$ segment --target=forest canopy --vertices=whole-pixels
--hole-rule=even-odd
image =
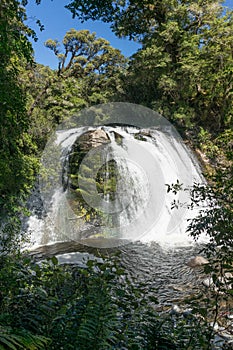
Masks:
[[[223,8],[223,1],[210,0],[197,1],[142,1],[80,1],[76,0],[65,6],[72,12],[73,16],[83,21],[90,20],[100,20],[111,23],[111,27],[115,34],[121,37],[125,36],[142,43],[142,49],[134,54],[130,63],[126,80],[126,93],[128,101],[146,105],[156,110],[169,119],[190,127],[194,123],[206,127],[212,131],[230,126],[232,122],[232,64],[233,20],[232,11]]]

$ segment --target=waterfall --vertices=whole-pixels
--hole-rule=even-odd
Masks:
[[[196,183],[203,183],[203,178],[198,164],[182,141],[173,136],[172,130],[162,130],[158,128],[141,129],[128,126],[100,126],[96,128],[92,127],[73,128],[58,131],[42,162],[44,167],[48,173],[45,179],[41,176],[40,185],[41,195],[45,210],[45,214],[41,216],[32,213],[28,221],[27,230],[31,237],[32,244],[47,244],[58,241],[74,240],[86,244],[92,244],[86,239],[97,239],[101,236],[110,241],[114,239],[129,241],[155,242],[165,245],[180,245],[189,244],[191,240],[186,234],[187,220],[197,215],[198,209],[190,211],[184,205],[178,209],[171,209],[171,203],[174,199],[173,193],[167,193],[166,184],[176,183],[177,179],[185,187],[189,187]],[[96,147],[94,151],[89,151],[82,161],[78,171],[79,186],[82,191],[84,202],[91,208],[101,215],[101,224],[88,222],[83,215],[78,215],[73,209],[68,197],[69,177],[69,156],[75,141],[88,131],[97,130],[104,130],[110,141],[102,147]],[[93,183],[96,179],[97,171],[93,171],[86,175],[85,170],[94,161],[98,163],[97,159],[100,159],[97,170],[105,165],[105,185],[111,182],[111,161],[115,176],[112,180],[115,189],[106,193],[99,193]],[[189,203],[188,191],[181,191],[178,195],[180,203]]]

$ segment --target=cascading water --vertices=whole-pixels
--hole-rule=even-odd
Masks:
[[[52,136],[43,153],[39,187],[41,200],[37,200],[38,195],[32,197],[30,207],[32,214],[27,223],[27,231],[30,235],[32,251],[40,256],[49,256],[56,255],[61,263],[68,262],[82,264],[82,257],[87,261],[89,254],[99,255],[97,248],[112,248],[120,250],[122,262],[127,271],[143,281],[151,291],[155,287],[162,302],[168,304],[181,296],[186,288],[188,293],[197,281],[196,275],[184,264],[192,255],[196,255],[199,249],[186,233],[187,219],[197,215],[198,210],[187,210],[185,206],[172,210],[171,203],[175,198],[171,192],[167,193],[167,184],[176,183],[177,179],[185,188],[204,181],[199,166],[174,128],[163,118],[155,112],[141,106],[124,103],[116,103],[98,106],[82,111],[66,123]],[[180,191],[176,197],[181,203],[188,203],[188,191]]]
[[[96,128],[105,132],[109,140],[107,144],[89,151],[80,164],[78,170],[78,179],[83,198],[90,208],[98,209],[101,214],[101,223],[97,225],[86,221],[84,216],[77,214],[67,198],[69,156],[74,142],[86,133],[97,129],[92,127],[85,127],[66,130],[57,132],[56,139],[50,148],[49,157],[43,160],[45,168],[49,169],[51,179],[41,180],[41,193],[45,209],[45,215],[39,217],[32,215],[28,222],[28,231],[31,235],[31,242],[37,245],[60,241],[74,240],[86,244],[88,238],[104,237],[110,240],[109,246],[116,245],[110,239],[117,239],[129,241],[156,242],[160,244],[181,245],[189,243],[190,239],[185,232],[187,225],[187,219],[197,214],[197,210],[188,211],[184,206],[178,209],[171,210],[171,203],[175,197],[166,191],[166,184],[176,183],[177,179],[186,187],[190,187],[196,182],[203,182],[199,166],[193,159],[190,153],[181,141],[173,137],[172,131],[154,129],[140,129],[133,127],[118,126],[112,127],[106,126]],[[114,160],[115,175],[114,190],[114,198],[110,198],[109,190],[105,195],[98,192],[96,187],[89,184],[95,182],[99,169],[106,164],[105,179],[106,184],[110,181],[109,163]],[[188,192],[182,191],[178,194],[180,203],[188,202]],[[93,165],[93,160],[97,169],[86,174],[84,169]],[[53,153],[53,162],[49,161]]]
[[[168,193],[166,184],[171,185],[178,181],[185,188],[192,187],[194,183],[203,183],[204,181],[198,164],[173,127],[158,114],[141,106],[117,103],[98,106],[78,115],[54,135],[47,145],[42,160],[42,168],[39,185],[41,201],[32,196],[31,205],[32,214],[27,223],[27,231],[30,237],[33,253],[40,259],[46,256],[57,256],[59,263],[77,264],[85,269],[87,260],[99,258],[99,248],[113,248],[120,252],[121,262],[133,283],[143,282],[145,294],[155,296],[159,303],[160,311],[169,310],[174,303],[182,303],[184,297],[196,292],[203,278],[199,269],[198,273],[186,265],[192,255],[197,255],[202,245],[194,245],[192,239],[186,234],[187,220],[198,215],[199,209],[189,210],[184,206],[171,210],[171,203],[175,200],[173,193]],[[175,199],[182,203],[189,203],[189,191],[180,191]],[[99,134],[99,138],[87,140],[86,136],[91,132]],[[77,128],[79,124],[88,126]],[[82,142],[87,143],[82,149]],[[109,254],[113,249],[106,249]],[[90,148],[85,148],[88,143]],[[101,250],[104,255],[106,250]]]

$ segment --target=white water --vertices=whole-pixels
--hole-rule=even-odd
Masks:
[[[105,150],[105,162],[115,159],[120,175],[118,179],[115,200],[111,201],[107,195],[101,198],[97,191],[93,193],[94,204],[90,202],[90,206],[98,206],[106,215],[106,220],[99,229],[104,233],[104,237],[124,239],[132,241],[140,240],[145,243],[153,241],[163,245],[186,245],[192,242],[191,238],[186,234],[187,220],[197,215],[198,209],[190,211],[185,206],[171,210],[171,202],[175,199],[183,203],[189,202],[188,191],[180,191],[176,197],[171,193],[167,193],[166,184],[176,183],[177,179],[185,187],[189,187],[196,183],[203,182],[199,165],[193,158],[181,139],[177,139],[172,133],[154,129],[148,131],[151,136],[143,136],[144,140],[137,140],[133,137],[139,130],[134,128],[108,127],[102,127],[110,137],[111,143]],[[39,218],[33,215],[28,219],[28,231],[31,235],[31,242],[36,245],[67,240],[75,240],[82,242],[82,232],[89,228],[82,218],[76,216],[66,200],[66,193],[63,189],[60,173],[57,179],[52,179],[49,184],[53,191],[53,195],[48,196],[46,192],[47,184],[41,182],[41,192],[47,212],[43,218]],[[91,130],[94,128],[77,128],[58,132],[55,144],[60,153],[58,157],[63,163],[76,139],[87,130]],[[54,161],[50,162],[51,152],[47,151],[47,158],[46,167],[50,163],[55,163],[52,167],[53,171],[60,168]],[[115,139],[115,133],[121,135],[122,139],[121,145]],[[80,185],[85,187],[85,182]]]

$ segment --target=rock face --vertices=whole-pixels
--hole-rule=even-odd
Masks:
[[[103,213],[89,203],[93,201],[93,195],[96,196],[98,191],[99,196],[105,198],[114,199],[115,197],[117,176],[115,160],[110,160],[105,164],[103,160],[106,160],[102,157],[106,156],[102,149],[98,150],[98,147],[104,146],[110,144],[111,140],[109,134],[105,130],[98,128],[99,129],[91,130],[86,132],[76,139],[72,146],[71,150],[69,154],[67,170],[67,180],[64,187],[67,191],[67,200],[74,213],[79,217],[81,217],[87,223],[96,226],[101,226],[104,219]],[[121,142],[120,135],[114,132],[111,138],[114,136],[115,141],[119,143]],[[91,154],[91,150],[97,150]],[[85,184],[85,187],[79,184]]]
[[[80,136],[76,142],[75,141],[76,146],[79,145],[80,149],[87,152],[88,151],[92,148],[93,148],[103,145],[101,144],[109,143],[110,141],[109,137],[105,131],[101,129],[97,129],[95,130],[89,131]]]
[[[97,147],[110,142],[109,137],[105,131],[101,129],[94,130],[88,131],[80,136],[74,143],[71,150],[69,157],[69,169],[68,173],[69,181],[70,186],[76,189],[78,186],[76,179],[79,172],[79,166],[83,159],[90,150]],[[92,171],[92,166],[89,170]]]
[[[188,266],[193,268],[201,266],[209,263],[209,261],[203,257],[201,256],[197,256],[193,258],[192,258],[187,262],[187,266]]]

